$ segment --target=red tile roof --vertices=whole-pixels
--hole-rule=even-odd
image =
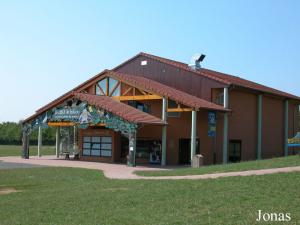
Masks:
[[[154,116],[147,113],[141,111],[135,108],[121,102],[117,101],[110,97],[106,96],[101,96],[89,94],[79,93],[74,93],[74,97],[82,101],[84,101],[88,102],[88,104],[101,108],[114,114],[130,122],[138,123],[143,124],[157,124],[161,125],[165,123],[160,119]]]
[[[200,76],[206,77],[227,85],[234,85],[243,87],[262,92],[293,99],[300,100],[300,97],[287,93],[262,85],[257,83],[234,76],[226,74],[203,68],[197,71],[190,68],[187,64],[173,60],[168,59],[164,58],[141,52],[135,56],[128,60],[123,63],[117,67],[115,69],[125,64],[131,60],[139,56],[144,56],[175,67],[191,72]],[[198,108],[204,108],[218,110],[224,110],[222,107],[212,103],[190,95],[186,93],[167,86],[151,80],[147,79],[147,81],[154,85],[152,89],[149,85],[143,85],[144,81],[142,77],[135,76],[134,78],[136,83],[140,83],[140,85],[150,91],[150,89],[154,92],[164,96],[166,96],[188,106]],[[63,95],[41,108],[37,110],[35,114],[27,119],[33,118],[37,115],[54,106],[66,100],[72,95],[74,91],[79,92],[83,90],[87,87],[93,82],[100,78],[104,74],[109,70],[105,70],[100,73],[89,79]],[[128,78],[130,82],[134,82],[132,75],[127,74],[127,78]],[[126,75],[123,74],[124,79]],[[113,73],[111,71],[108,72]]]
[[[199,69],[204,73],[213,75],[214,76],[227,79],[231,84],[232,84],[246,88],[252,89],[257,91],[262,92],[268,93],[288,98],[300,100],[300,97],[281,91],[276,89],[259,84],[242,78],[235,76],[218,72],[211,70],[203,68]]]
[[[76,98],[82,101],[84,101],[88,102],[88,104],[101,108],[118,116],[130,122],[141,124],[154,124],[161,125],[165,123],[161,120],[161,119],[147,113],[141,111],[135,108],[128,105],[115,100],[113,98],[106,96],[100,96],[75,92],[71,92],[68,98]],[[30,121],[32,119],[36,117],[42,113],[36,113],[30,117],[25,120],[24,122]],[[54,106],[50,105],[46,107],[45,106],[44,111],[48,110]]]
[[[107,71],[107,75],[133,86],[154,94],[164,97],[166,97],[181,104],[185,105],[192,108],[199,109],[204,108],[202,109],[207,109],[221,111],[228,111],[221,106],[214,103],[204,100],[176,89],[160,83],[156,81],[145,78],[141,76],[130,75],[128,74],[111,71]]]
[[[50,108],[56,105],[61,102],[65,101],[67,99],[72,95],[74,91],[77,92],[79,92],[83,90],[95,80],[100,79],[98,78],[108,70],[105,70],[96,75],[84,82],[67,92],[54,100],[50,102],[44,106],[40,108],[35,112],[40,113],[44,111],[45,111],[46,108]]]
[[[176,67],[193,73],[202,76],[212,79],[227,85],[234,85],[242,87],[251,89],[257,91],[263,92],[280,96],[293,99],[300,100],[300,97],[291,94],[272,88],[244,79],[243,79],[239,77],[227,74],[222,73],[215,71],[203,68],[199,70],[194,70],[189,67],[188,64],[156,56],[146,53],[141,52],[138,55],[144,56],[158,61],[162,63],[165,63]]]
[[[98,80],[102,76],[107,73],[116,75],[116,79],[121,79],[124,83],[126,80],[132,85],[136,85],[140,84],[140,88],[150,92],[155,92],[156,94],[168,97],[173,100],[186,105],[190,107],[197,108],[202,108],[225,111],[223,107],[202,99],[196,97],[170,87],[149,79],[138,76],[135,76],[127,74],[123,74],[115,72],[109,70],[105,70],[100,73],[94,76],[85,82],[81,84],[65,94],[54,100],[49,103],[36,111],[38,114],[43,112],[47,110],[71,97],[74,91],[79,92],[83,90],[89,86],[93,82]],[[154,85],[152,89],[148,84]]]

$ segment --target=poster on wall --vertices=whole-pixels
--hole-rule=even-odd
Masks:
[[[208,113],[208,136],[211,137],[215,137],[216,135],[216,112],[211,111],[209,112]]]

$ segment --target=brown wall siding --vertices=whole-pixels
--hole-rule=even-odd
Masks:
[[[298,124],[297,120],[298,106],[291,102],[290,104],[289,102],[289,138],[290,138],[294,137],[297,132]]]
[[[295,136],[298,131],[299,133],[298,127],[299,123],[298,119],[300,118],[298,116],[299,112],[298,105],[292,102],[289,102],[289,129],[288,138],[291,138]],[[289,154],[295,154],[297,150],[298,152],[300,149],[300,147],[290,147],[289,150]]]
[[[179,138],[185,138],[190,139],[191,135],[191,112],[183,112],[179,118],[173,117],[168,117],[167,136],[167,163],[171,165],[178,164],[179,162]],[[200,140],[200,154],[204,155],[204,164],[212,164],[213,162],[212,143],[212,139],[208,137],[208,110],[200,110],[197,114],[197,135]],[[162,126],[150,126],[148,125],[138,130],[137,137],[140,138],[150,138],[157,139],[161,140],[162,130]],[[144,101],[151,105],[151,114],[161,118],[161,100],[157,100],[153,101]],[[217,135],[222,136],[222,132]]]
[[[295,107],[294,105],[289,103],[289,112],[288,116],[289,120],[289,125],[288,125],[289,127],[288,138],[290,138],[294,137],[295,133]],[[294,149],[293,147],[289,147],[289,154],[292,154]]]
[[[278,157],[283,155],[284,137],[284,105],[283,100],[272,98],[267,96],[263,96],[263,113],[262,136],[262,158],[268,158],[277,156]]]
[[[242,160],[251,160],[256,158],[257,129],[257,95],[249,93],[236,90],[231,90],[229,93],[229,108],[233,111],[229,115],[229,139],[236,139],[242,141],[242,152],[241,154]]]
[[[92,85],[85,90],[90,94],[95,94],[96,93],[95,88],[95,84]]]
[[[216,162],[217,164],[222,163],[223,157],[223,129],[224,113],[218,113],[217,116],[217,128],[216,145]]]
[[[190,138],[191,132],[191,112],[183,112],[179,118],[173,117],[168,117],[167,138],[167,163],[171,165],[179,163],[179,138]],[[204,164],[210,164],[213,162],[213,158],[211,143],[211,139],[207,136],[208,124],[207,120],[208,116],[208,112],[205,110],[201,110],[203,111],[198,112],[197,121],[197,133],[200,140],[200,153],[204,155]],[[161,140],[162,132],[162,127],[153,125],[146,125],[139,129],[137,133],[137,137],[143,139],[156,139]],[[162,104],[161,100],[156,100],[152,101],[143,101],[143,102],[151,105],[151,114],[157,117],[161,117],[161,104]]]
[[[230,99],[229,104],[232,111],[229,114],[229,139],[237,139],[242,141],[242,160],[252,160],[256,158],[257,132],[257,95],[243,91],[237,90],[230,90],[229,95]],[[263,99],[263,119],[262,158],[268,158],[283,155],[284,121],[284,107],[283,100],[264,96]],[[191,130],[191,112],[183,112],[179,118],[168,117],[167,140],[167,164],[171,165],[179,163],[179,138],[190,138]],[[207,165],[213,163],[213,145],[214,140],[208,137],[207,133],[208,129],[208,110],[200,110],[197,115],[197,135],[200,140],[200,152],[204,157],[204,163]],[[113,157],[104,158],[92,157],[81,157],[85,160],[93,160],[107,162],[120,162],[125,160],[120,158],[120,134],[106,129],[88,129],[86,130],[80,130],[79,141],[79,147],[82,148],[82,135],[103,135],[103,133],[112,135],[114,141],[113,152]],[[216,163],[222,163],[223,126],[223,113],[217,113]],[[161,126],[149,125],[145,125],[138,130],[137,137],[145,139],[156,139],[161,140],[162,130]],[[295,110],[299,109],[294,105],[290,103],[289,110],[289,137],[294,136],[296,129],[297,123]],[[161,118],[161,100],[143,101],[151,106],[151,114]],[[294,150],[290,149],[291,154]]]
[[[171,66],[163,64],[151,59],[140,57],[119,68],[118,71],[144,76],[176,88],[205,99],[209,101],[222,91],[222,85],[217,82],[183,71]],[[257,94],[248,91],[236,89],[232,89],[229,93],[229,105],[232,112],[229,113],[229,139],[238,139],[242,141],[242,160],[250,160],[255,159],[256,155],[257,135]],[[268,96],[263,96],[262,157],[267,158],[283,155],[284,127],[284,106],[283,99],[275,98]],[[190,138],[191,128],[191,112],[186,112],[181,114],[181,118],[168,118],[167,139],[167,164],[177,164],[179,161],[179,138]],[[207,136],[208,123],[207,120],[207,110],[198,112],[197,130],[200,141],[200,153],[204,155],[204,164],[213,164],[213,140]],[[218,112],[217,127],[216,150],[216,159],[217,163],[222,163],[223,125],[223,114]],[[138,138],[146,138],[161,139],[161,127],[147,125],[138,130]],[[295,135],[298,123],[296,116],[298,112],[298,107],[290,102],[289,109],[289,138]],[[112,159],[104,158],[104,161],[115,162],[120,161],[120,136],[112,131],[116,146]],[[161,118],[161,100],[145,101],[146,103],[151,104],[151,114]],[[95,94],[95,89],[93,84],[87,89],[90,94]],[[145,59],[149,62],[146,67],[140,65],[140,61]],[[122,86],[122,92],[126,90],[126,86]],[[88,160],[99,160],[99,158],[95,159],[90,157]],[[291,148],[290,153],[295,149]],[[211,88],[216,88],[212,91],[211,92]]]
[[[116,71],[126,73],[143,76],[147,78],[152,79],[180,90],[184,91],[188,93],[210,101],[211,99],[211,88],[219,88],[224,87],[224,85],[215,81],[209,79],[177,68],[172,66],[161,63],[155,60],[150,59],[143,56],[139,56],[139,57],[133,60],[118,68]],[[141,66],[141,60],[147,60],[148,64],[145,66]]]

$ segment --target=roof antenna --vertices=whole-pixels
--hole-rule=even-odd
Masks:
[[[195,54],[191,57],[191,61],[190,62],[189,67],[194,70],[199,70],[201,67],[200,62],[202,62],[204,60],[205,56],[204,54],[197,53]]]

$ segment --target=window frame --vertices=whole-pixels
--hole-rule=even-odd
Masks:
[[[111,77],[105,77],[98,81],[97,82],[95,85],[95,94],[101,96],[105,96],[116,97],[121,95],[121,82],[118,80]],[[100,84],[102,81],[102,86],[106,85],[105,86],[105,90],[102,88]],[[115,84],[112,87],[110,84],[110,82]]]
[[[133,100],[129,100],[131,101],[128,101],[128,105],[129,105],[143,112],[150,114],[151,112],[151,105],[149,104],[147,104],[143,102]],[[138,107],[142,107],[144,109],[140,110],[142,109]]]
[[[180,118],[181,116],[181,112],[167,112],[167,117],[174,118]],[[176,101],[172,100],[169,99],[168,102],[168,108],[172,108],[170,109],[176,108],[178,107],[178,103]]]
[[[88,135],[82,137],[82,154],[80,154],[84,157],[112,157],[113,147],[113,141],[112,136],[102,136]],[[109,144],[111,145],[110,149],[106,148],[102,148],[102,144]],[[95,152],[95,150],[99,151],[99,155],[93,155],[92,153],[93,149]],[[110,155],[105,155],[101,152],[103,151],[109,151],[110,153]],[[94,144],[99,144],[99,148],[95,149],[93,147]],[[91,144],[89,148],[85,148],[84,145],[84,144],[88,144],[87,143]],[[99,138],[99,142],[97,142],[93,141],[93,138]],[[105,141],[101,140],[104,138],[110,138],[110,141]],[[88,150],[89,152],[89,154],[84,154],[84,150],[85,151]],[[85,138],[89,138],[90,139],[89,141],[85,141]]]

